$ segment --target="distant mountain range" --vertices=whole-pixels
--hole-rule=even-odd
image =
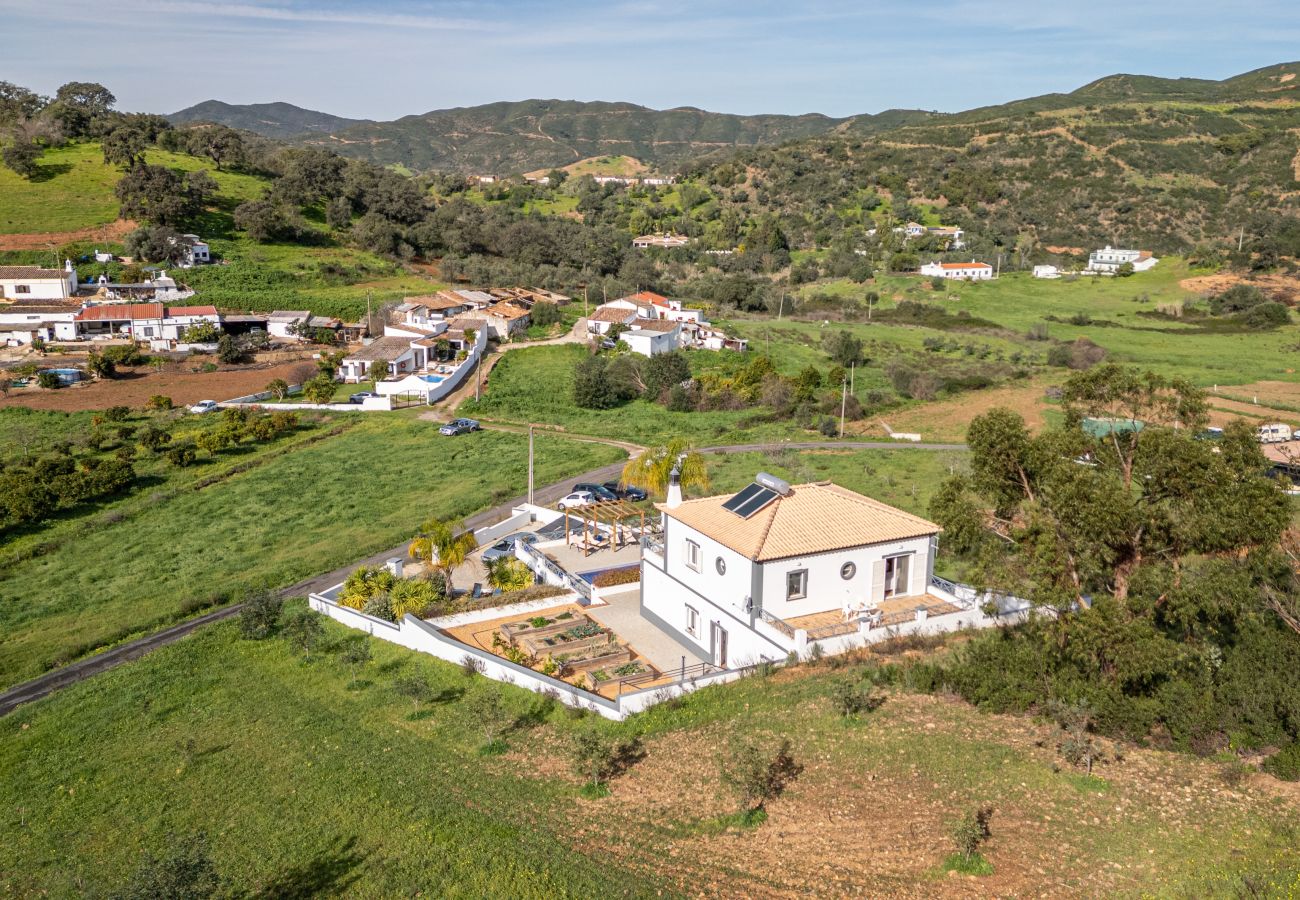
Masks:
[[[355,120],[281,103],[236,105],[210,100],[169,115],[175,123],[215,122],[294,143],[325,146],[342,155],[415,169],[510,174],[564,165],[592,157],[626,155],[658,168],[714,151],[776,144],[824,135],[881,136],[899,130],[952,126],[963,132],[983,122],[1032,117],[1078,108],[1083,117],[1089,108],[1146,102],[1243,103],[1289,108],[1297,103],[1297,64],[1282,64],[1219,81],[1187,78],[1172,79],[1122,74],[1102,78],[1067,94],[1056,93],[950,114],[911,110],[890,110],[877,114],[834,118],[818,114],[744,116],[710,112],[690,107],[657,111],[631,103],[530,100],[439,110],[389,121]]]

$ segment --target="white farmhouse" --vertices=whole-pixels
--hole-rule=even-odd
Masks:
[[[682,326],[677,322],[661,320],[635,319],[628,330],[620,334],[619,339],[626,343],[631,351],[646,356],[652,356],[673,351],[679,348],[681,342]]]
[[[1033,277],[1041,279],[1053,279],[1060,278],[1061,274],[1057,266],[1051,265],[1035,265],[1033,268]]]
[[[1093,251],[1090,255],[1087,270],[1099,274],[1115,274],[1124,264],[1130,264],[1134,272],[1146,271],[1154,266],[1158,261],[1149,251],[1115,248],[1108,245],[1102,249]]]
[[[180,261],[181,268],[191,268],[197,265],[207,264],[211,262],[211,255],[209,245],[196,234],[185,233],[179,239],[183,255]]]
[[[892,605],[925,609],[940,526],[829,482],[792,485],[760,472],[755,482],[735,495],[683,501],[674,477],[663,511],[663,541],[646,541],[642,555],[640,609],[643,616],[714,665],[725,667],[784,657],[793,647],[791,637],[817,623],[846,621],[855,614],[871,615]]]
[[[950,279],[975,281],[992,279],[994,272],[992,265],[973,261],[966,263],[931,262],[921,266],[919,271],[922,276]]]
[[[38,338],[43,341],[58,340],[75,340],[77,336],[76,318],[82,308],[76,303],[57,303],[48,301],[44,303],[24,303],[0,304],[0,342],[7,346],[26,345]]]
[[[71,261],[66,260],[64,269],[48,269],[37,266],[0,266],[0,299],[15,302],[54,300],[66,300],[76,295],[78,280],[77,273]]]

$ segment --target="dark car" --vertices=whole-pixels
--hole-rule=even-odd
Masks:
[[[441,435],[454,436],[471,432],[481,430],[481,426],[479,422],[475,420],[464,418],[458,418],[440,427],[439,431]]]
[[[621,499],[636,501],[642,501],[647,498],[647,494],[643,489],[633,486],[620,486],[618,482],[606,482],[602,485]]]
[[[573,492],[584,491],[591,493],[597,502],[614,501],[619,499],[619,495],[603,485],[592,483],[580,483],[573,486]]]

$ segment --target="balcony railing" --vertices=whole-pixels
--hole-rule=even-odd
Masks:
[[[792,640],[795,638],[795,628],[789,623],[763,609],[760,614],[763,621]]]

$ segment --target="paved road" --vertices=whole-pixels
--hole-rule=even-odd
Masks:
[[[6,715],[22,704],[39,699],[55,691],[140,657],[153,650],[171,643],[204,626],[237,615],[243,604],[235,604],[174,625],[155,633],[117,646],[96,655],[52,671],[0,693],[0,716]],[[822,441],[757,443],[700,448],[705,453],[759,452],[774,449],[896,449],[930,451],[958,451],[966,449],[964,444]],[[295,584],[280,591],[284,597],[301,596],[326,589],[341,582],[358,565],[378,565],[390,557],[407,555],[404,544]],[[623,463],[614,463],[535,489],[535,503],[549,506],[569,492],[573,484],[579,482],[600,482],[618,479]],[[484,527],[507,517],[513,508],[527,499],[520,496],[467,518],[464,523],[471,529]],[[626,442],[606,441],[627,450]],[[576,435],[565,435],[573,438],[599,440]]]

